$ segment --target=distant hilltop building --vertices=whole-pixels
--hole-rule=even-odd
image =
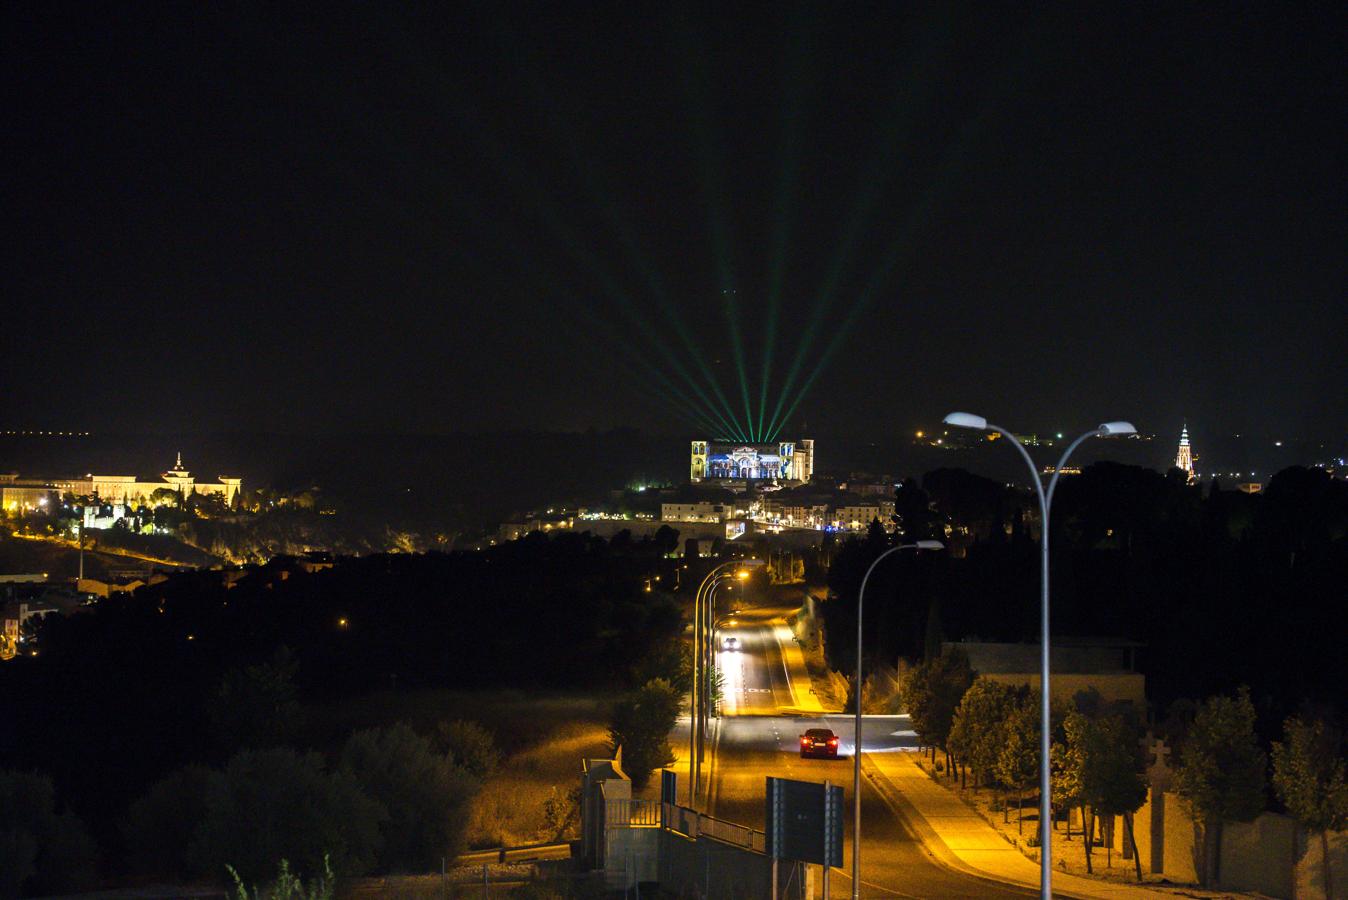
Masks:
[[[1193,465],[1193,457],[1186,423],[1183,427],[1180,439],[1175,463],[1175,467],[1185,472],[1189,483],[1195,481],[1196,477]]]
[[[146,504],[157,489],[168,489],[176,492],[185,499],[194,494],[219,496],[226,506],[232,506],[242,484],[242,478],[222,476],[215,481],[198,481],[184,466],[179,452],[174,467],[162,473],[160,481],[142,481],[133,475],[87,475],[83,478],[67,479],[20,479],[17,474],[0,475],[0,501],[6,509],[33,508],[46,505],[48,495],[55,494],[58,502],[61,495],[70,494],[80,497],[96,497],[102,504]]]
[[[767,444],[746,444],[730,442],[697,440],[691,441],[690,481],[695,483],[707,480],[780,480],[807,483],[812,476],[814,468],[814,441],[810,439]]]

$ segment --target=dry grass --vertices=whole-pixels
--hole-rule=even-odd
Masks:
[[[554,839],[545,812],[548,799],[562,801],[579,783],[582,759],[608,756],[607,725],[602,719],[598,721],[573,721],[555,725],[540,742],[505,759],[496,775],[486,784],[475,802],[468,833],[469,847],[513,846]]]

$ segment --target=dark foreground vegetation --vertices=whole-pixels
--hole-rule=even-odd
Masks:
[[[467,804],[495,764],[499,742],[450,707],[410,724],[392,721],[334,734],[330,710],[368,695],[436,688],[603,688],[614,696],[660,676],[679,680],[678,609],[667,597],[643,589],[663,550],[650,542],[609,543],[582,535],[534,536],[483,554],[384,555],[339,561],[333,568],[309,573],[285,559],[256,569],[229,587],[218,572],[190,573],[101,603],[86,614],[49,619],[36,636],[38,653],[0,668],[0,832],[20,836],[0,847],[0,894],[66,890],[104,879],[226,879],[226,862],[249,884],[274,876],[283,857],[306,878],[322,874],[325,853],[338,875],[432,870],[461,849]]]
[[[1052,513],[1052,619],[1054,635],[1119,638],[1140,642],[1136,667],[1146,675],[1149,701],[1162,711],[1179,698],[1199,699],[1249,685],[1262,732],[1271,734],[1307,700],[1344,710],[1348,670],[1343,636],[1348,633],[1348,484],[1318,469],[1289,468],[1272,477],[1263,493],[1254,495],[1187,483],[1177,469],[1166,475],[1136,467],[1100,462],[1060,482]],[[845,542],[835,554],[826,579],[839,600],[821,605],[829,636],[827,651],[831,667],[848,672],[853,667],[856,596],[867,566],[894,541],[938,537],[958,552],[895,556],[878,566],[866,595],[866,656],[880,664],[939,655],[941,640],[1039,641],[1039,513],[1028,494],[959,470],[937,470],[898,489],[899,535],[890,536],[875,528],[866,539]]]
[[[1077,807],[1084,817],[1123,815],[1126,829],[1146,797],[1144,731],[1165,739],[1172,755],[1180,798],[1201,831],[1200,879],[1213,882],[1218,834],[1224,821],[1248,821],[1267,809],[1283,810],[1323,842],[1327,832],[1348,827],[1348,781],[1343,719],[1348,709],[1348,603],[1348,485],[1316,469],[1292,468],[1274,475],[1263,493],[1251,495],[1186,483],[1181,475],[1099,462],[1060,484],[1052,519],[1052,607],[1055,636],[1101,636],[1138,642],[1138,668],[1146,674],[1149,709],[1120,708],[1087,693],[1054,707],[1053,805],[1056,818]],[[827,576],[836,598],[823,605],[830,665],[849,672],[855,655],[856,596],[868,565],[895,542],[937,537],[952,544],[955,552],[891,558],[876,569],[866,596],[866,657],[879,665],[903,656],[914,663],[901,680],[899,699],[936,764],[967,782],[1038,803],[1039,695],[979,677],[962,651],[941,642],[965,639],[1038,643],[1038,515],[1024,494],[964,472],[942,469],[898,489],[896,536],[879,528],[838,548]],[[1082,843],[1090,869],[1090,836]]]

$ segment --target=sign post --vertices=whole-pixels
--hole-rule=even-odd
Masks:
[[[820,864],[824,867],[823,882],[826,898],[831,867],[843,865],[843,791],[840,786],[768,777],[766,787],[766,852],[773,861],[773,899],[777,898],[777,860],[784,859]]]

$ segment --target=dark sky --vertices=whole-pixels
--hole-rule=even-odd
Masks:
[[[779,297],[767,392],[770,418],[792,357],[817,373],[788,430],[885,435],[966,407],[1024,431],[1084,426],[1116,416],[1165,435],[1179,428],[1341,438],[1348,418],[1348,197],[1345,150],[1348,21],[1339,4],[1046,4],[1047,8],[836,4],[790,7],[440,4],[432,11],[255,4],[6,6],[0,35],[4,85],[4,354],[0,426],[25,428],[434,431],[625,426],[695,433],[688,406],[659,382],[714,378],[742,418],[733,336],[738,331],[752,408],[757,413],[773,296]],[[674,320],[708,364],[699,372]]]

